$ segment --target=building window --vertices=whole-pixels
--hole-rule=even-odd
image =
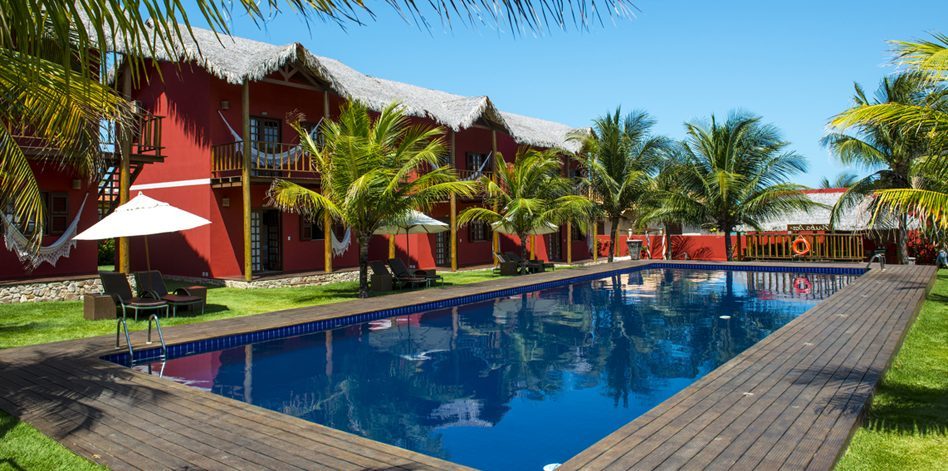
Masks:
[[[316,222],[305,216],[300,215],[300,226],[301,232],[300,237],[301,241],[322,240],[324,239],[324,231],[321,222]]]
[[[68,194],[56,192],[41,192],[40,197],[43,207],[44,217],[45,235],[62,235],[66,230],[69,225],[69,213]],[[36,228],[32,221],[25,221],[17,217],[11,204],[6,211],[6,215],[15,227],[23,234],[30,237],[34,232]]]
[[[586,240],[586,236],[582,233],[580,229],[577,225],[573,224],[571,230],[571,237],[573,241],[582,241]]]
[[[251,117],[250,126],[251,141],[266,144],[276,144],[281,142],[281,135],[282,125],[281,121],[277,119],[258,117]]]
[[[491,170],[491,163],[488,162],[489,154],[485,153],[474,153],[470,152],[466,154],[466,169],[472,171],[481,170],[483,164],[483,171],[486,172]]]
[[[480,221],[474,221],[469,224],[469,240],[473,242],[482,241],[486,241],[490,239],[492,235],[491,233],[491,229],[488,223]]]

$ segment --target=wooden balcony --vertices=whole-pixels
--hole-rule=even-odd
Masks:
[[[311,183],[319,181],[319,176],[311,156],[295,144],[260,142],[251,142],[252,152],[250,158],[250,175],[252,181],[268,182],[278,178],[303,183]],[[243,161],[243,143],[240,141],[212,146],[212,183],[219,187],[239,185],[242,177]]]
[[[781,234],[749,233],[745,235],[744,259],[751,260],[794,260],[817,261],[865,261],[864,244],[864,235],[856,233],[821,233]],[[801,237],[806,240],[810,248],[808,253],[801,255],[795,254],[793,247],[794,241]]]

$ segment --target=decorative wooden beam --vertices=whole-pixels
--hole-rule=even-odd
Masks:
[[[328,211],[324,211],[323,220],[324,242],[324,271],[330,274],[333,270],[333,253],[331,245],[332,241],[331,237],[333,236],[332,229],[332,222],[331,217]],[[330,114],[330,109],[329,94],[328,90],[324,90],[323,95],[323,120],[331,119]],[[320,190],[325,194],[325,189]]]
[[[458,265],[457,247],[458,243],[457,232],[457,203],[456,194],[452,192],[450,195],[450,236],[449,247],[452,271],[457,271]],[[456,166],[456,133],[452,130],[450,133],[450,148],[451,164]]]
[[[242,177],[241,181],[243,212],[244,277],[246,281],[251,281],[252,277],[251,228],[252,201],[251,196],[251,145],[250,106],[249,102],[250,96],[250,83],[245,79],[242,85],[242,124],[243,130]]]
[[[396,239],[395,241],[396,235],[391,233],[388,237],[388,259],[395,259]]]
[[[127,203],[130,198],[130,188],[131,180],[130,163],[132,142],[131,129],[117,124],[116,137],[119,148],[119,205]],[[119,238],[118,243],[119,261],[119,271],[126,274],[130,274],[130,247],[128,238]],[[127,100],[131,100],[132,84],[131,72],[127,65],[123,70],[121,95]]]
[[[572,222],[568,220],[566,228],[566,260],[567,264],[572,264]]]
[[[492,252],[491,256],[495,267],[499,265],[499,261],[495,255],[500,251],[500,244],[499,233],[496,231],[492,231],[492,244],[491,242]],[[491,130],[491,139],[492,151],[491,158],[495,158],[497,151],[498,153],[497,136],[496,130]],[[491,175],[491,179],[496,183],[497,174],[500,169],[493,169]],[[498,211],[496,200],[492,208],[495,212]],[[522,240],[521,244],[525,242]]]

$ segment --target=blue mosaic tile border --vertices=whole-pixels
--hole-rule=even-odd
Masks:
[[[656,262],[646,265],[578,276],[565,279],[527,285],[430,302],[409,305],[365,313],[240,334],[235,334],[168,346],[167,355],[169,359],[255,343],[308,334],[395,316],[400,316],[435,310],[502,297],[604,278],[616,275],[651,269],[721,270],[734,271],[779,272],[850,275],[863,275],[866,269],[841,267],[745,266],[701,263],[689,264]],[[135,350],[131,362],[128,352],[105,355],[101,359],[127,366],[160,359],[160,347]]]

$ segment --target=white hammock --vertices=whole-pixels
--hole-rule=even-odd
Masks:
[[[477,170],[470,176],[462,180],[466,181],[473,180],[481,177],[485,168],[490,161],[492,156],[492,152],[488,153]]]
[[[31,250],[29,240],[12,222],[12,216],[6,215],[0,218],[4,228],[4,240],[6,249],[16,254],[18,259],[33,269],[45,262],[55,267],[59,259],[64,257],[68,258],[72,249],[76,246],[76,241],[71,239],[76,235],[78,225],[88,196],[88,192],[84,198],[78,212],[73,220],[60,237],[53,243],[47,246],[41,247],[36,251]]]
[[[284,152],[278,153],[269,153],[263,152],[251,146],[251,158],[253,162],[263,162],[270,167],[279,167],[288,164],[294,163],[302,156],[303,152],[301,145],[299,144]],[[237,152],[242,151],[243,140],[241,136],[228,122],[219,109],[219,114],[235,141],[234,145]],[[321,119],[309,132],[310,137],[314,139],[318,136],[318,130],[323,120]]]
[[[347,251],[351,243],[351,229],[347,228],[342,240],[341,241],[336,238],[335,231],[330,230],[331,238],[332,251],[335,256],[340,256]]]

